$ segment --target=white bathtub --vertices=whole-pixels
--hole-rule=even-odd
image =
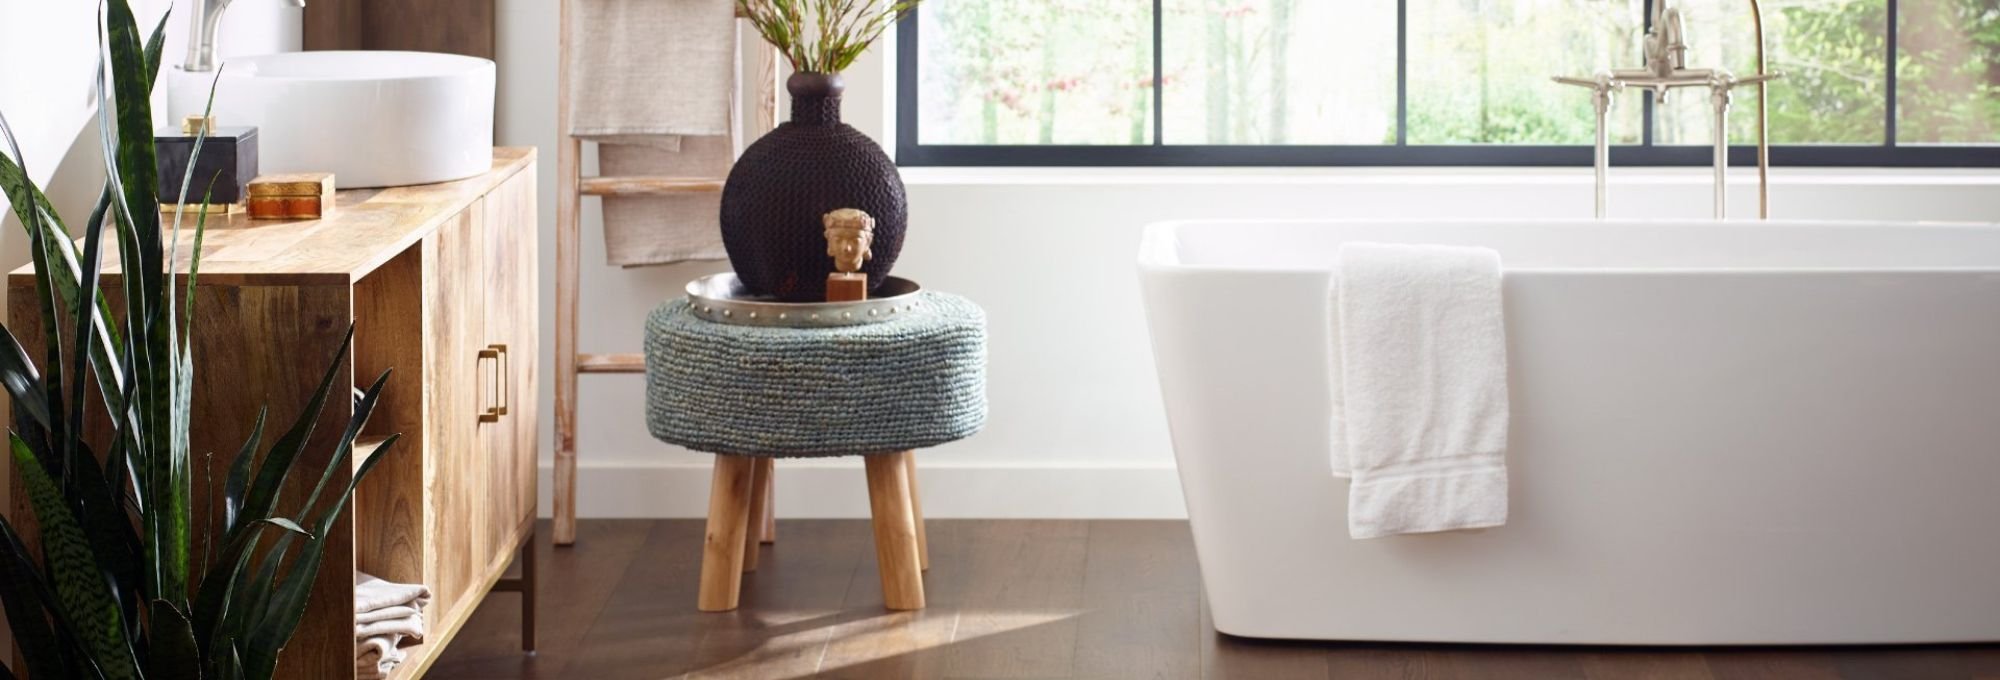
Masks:
[[[1252,637],[1516,643],[1661,644],[1899,643],[2000,640],[2000,227],[1894,224],[1544,221],[1535,223],[1193,222],[1154,224],[1145,231],[1139,262],[1152,339],[1204,583],[1218,631]],[[1339,242],[1354,240],[1489,246],[1502,253],[1511,392],[1510,521],[1497,529],[1358,541],[1347,538],[1345,481],[1332,478],[1328,460],[1327,270]]]

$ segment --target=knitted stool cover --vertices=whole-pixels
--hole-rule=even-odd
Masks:
[[[918,294],[916,307],[880,323],[830,328],[776,328],[713,323],[692,315],[686,298],[665,302],[649,316],[646,328],[647,417],[650,433],[664,442],[710,453],[759,456],[806,457],[870,454],[928,447],[966,437],[983,427],[987,410],[985,394],[985,324],[983,310],[962,297],[929,291]]]

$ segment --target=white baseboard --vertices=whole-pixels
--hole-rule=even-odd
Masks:
[[[1170,466],[1028,466],[919,464],[919,486],[926,518],[1180,519],[1187,517],[1176,470]],[[585,464],[579,467],[578,516],[605,518],[698,518],[706,515],[712,466],[705,463]],[[869,509],[860,459],[849,458],[830,461],[780,461],[777,467],[777,511],[780,518],[864,518]],[[540,490],[543,517],[552,512],[552,467],[541,467]]]

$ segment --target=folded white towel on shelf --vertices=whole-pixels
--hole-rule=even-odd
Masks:
[[[406,658],[406,653],[398,648],[399,640],[389,636],[383,636],[359,640],[357,644],[358,650],[356,668],[357,680],[380,680],[390,675]]]
[[[356,619],[357,625],[421,615],[421,610],[411,606],[393,606],[365,612],[356,612]]]
[[[378,680],[387,676],[406,659],[406,653],[399,647],[406,642],[423,642],[426,632],[423,610],[432,598],[430,592],[425,585],[392,583],[362,572],[356,572],[355,595],[356,643],[356,674],[362,680]]]
[[[431,594],[427,587],[421,584],[404,584],[389,582],[368,574],[356,571],[355,612],[359,614],[394,607],[405,606],[421,609],[429,603]]]
[[[1424,245],[1349,243],[1341,245],[1331,288],[1332,465],[1337,476],[1350,477],[1348,530],[1353,539],[1498,526],[1508,520],[1506,456],[1509,410],[1499,254],[1491,249]]]
[[[425,635],[425,624],[421,614],[414,614],[396,618],[357,624],[356,633],[357,641],[384,636],[391,636],[405,639],[411,642],[423,642]]]

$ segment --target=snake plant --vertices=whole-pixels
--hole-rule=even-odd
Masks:
[[[182,222],[178,212],[168,225],[160,212],[149,96],[159,73],[164,17],[144,42],[128,0],[105,0],[100,15],[97,119],[107,172],[106,185],[82,228],[81,245],[31,179],[4,116],[0,116],[0,184],[29,239],[44,356],[38,368],[11,330],[0,326],[0,380],[14,404],[8,451],[40,534],[39,556],[25,545],[15,526],[0,518],[0,601],[24,662],[20,669],[0,668],[0,680],[24,673],[30,678],[263,680],[272,676],[285,645],[299,626],[333,526],[359,482],[383,455],[371,456],[342,488],[329,488],[353,452],[354,440],[383,389],[386,373],[361,396],[330,460],[307,498],[281,498],[281,490],[299,462],[330,393],[347,399],[347,387],[334,385],[349,346],[338,349],[303,414],[266,448],[262,413],[228,470],[218,517],[194,518],[190,439],[192,396],[199,380],[190,346],[205,216],[195,216],[188,269],[174,272]],[[106,224],[115,230],[121,294],[108,297],[99,285]],[[86,426],[85,410],[96,410],[108,427]],[[188,204],[190,186],[185,181],[173,203]],[[303,508],[293,515],[278,513],[280,506]],[[206,546],[198,566],[193,545]]]

